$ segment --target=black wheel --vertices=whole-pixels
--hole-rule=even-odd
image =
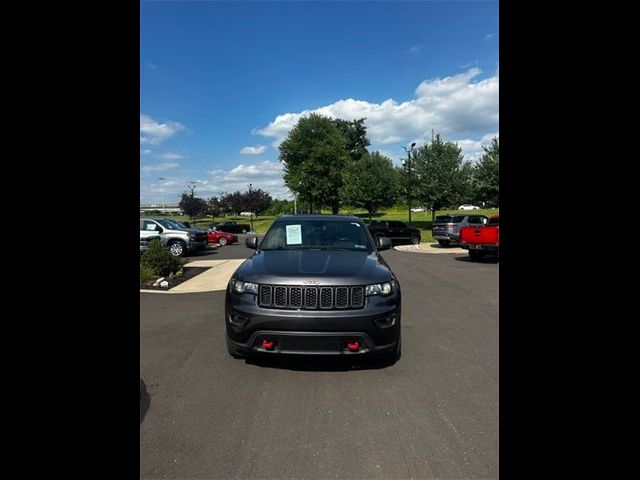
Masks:
[[[449,246],[450,242],[449,240],[438,240],[439,245],[443,247]]]
[[[471,261],[478,261],[482,259],[485,253],[477,250],[471,250],[471,249],[467,252],[469,253],[469,257]]]
[[[414,245],[416,245],[420,243],[420,238],[416,235],[412,235],[411,238],[411,243]]]
[[[218,244],[222,246],[226,245],[227,243],[227,239],[224,237],[220,237],[218,241]]]
[[[171,254],[175,257],[181,257],[185,255],[186,255],[187,249],[185,243],[179,240],[172,240],[168,245],[169,250]]]
[[[240,359],[245,358],[245,355],[236,352],[231,343],[228,336],[226,335],[225,334],[226,339],[226,343],[228,352],[229,355],[235,359]]]

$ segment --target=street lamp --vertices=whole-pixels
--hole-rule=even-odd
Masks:
[[[416,144],[415,142],[410,145],[410,150],[403,146],[403,148],[407,154],[407,160],[403,164],[407,172],[407,179],[408,177],[407,186],[408,213],[409,219],[409,227],[411,227],[411,183],[411,153]]]
[[[249,203],[250,219],[251,229],[253,232],[253,214],[252,210],[253,206],[252,203],[252,194],[251,190],[252,186],[252,183],[250,183],[249,186]]]
[[[161,194],[162,212],[164,216],[165,214],[164,195],[163,182],[167,179],[164,177],[159,177],[158,180],[160,180],[161,184],[160,189],[161,187]]]

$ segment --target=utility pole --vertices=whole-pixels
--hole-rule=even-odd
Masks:
[[[160,180],[161,184],[161,194],[162,212],[164,216],[165,214],[164,193],[163,182],[167,179],[164,177],[159,177],[158,180]]]
[[[411,152],[416,144],[415,142],[411,144],[410,149],[403,147],[403,148],[407,154],[407,159],[404,165],[407,172],[407,193],[408,207],[409,225],[410,229],[412,227],[411,212],[412,202],[411,193],[412,195],[411,189],[412,185],[411,184],[412,177],[411,166]]]

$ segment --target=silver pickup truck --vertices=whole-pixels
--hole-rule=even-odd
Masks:
[[[156,232],[160,237],[162,244],[168,248],[172,255],[177,257],[184,256],[188,253],[196,252],[205,248],[207,244],[207,235],[206,231],[192,228],[188,228],[178,222],[167,219],[157,218],[155,219],[140,219],[140,230],[146,232]]]

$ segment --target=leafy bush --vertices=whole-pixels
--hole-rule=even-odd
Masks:
[[[166,276],[172,273],[176,273],[181,267],[181,262],[176,258],[172,256],[168,249],[163,246],[160,241],[155,240],[150,243],[147,251],[143,253],[140,261],[141,267],[141,273],[143,266],[147,268],[157,276]]]
[[[147,283],[154,279],[156,276],[150,267],[141,263],[140,266],[140,284],[142,285]]]

